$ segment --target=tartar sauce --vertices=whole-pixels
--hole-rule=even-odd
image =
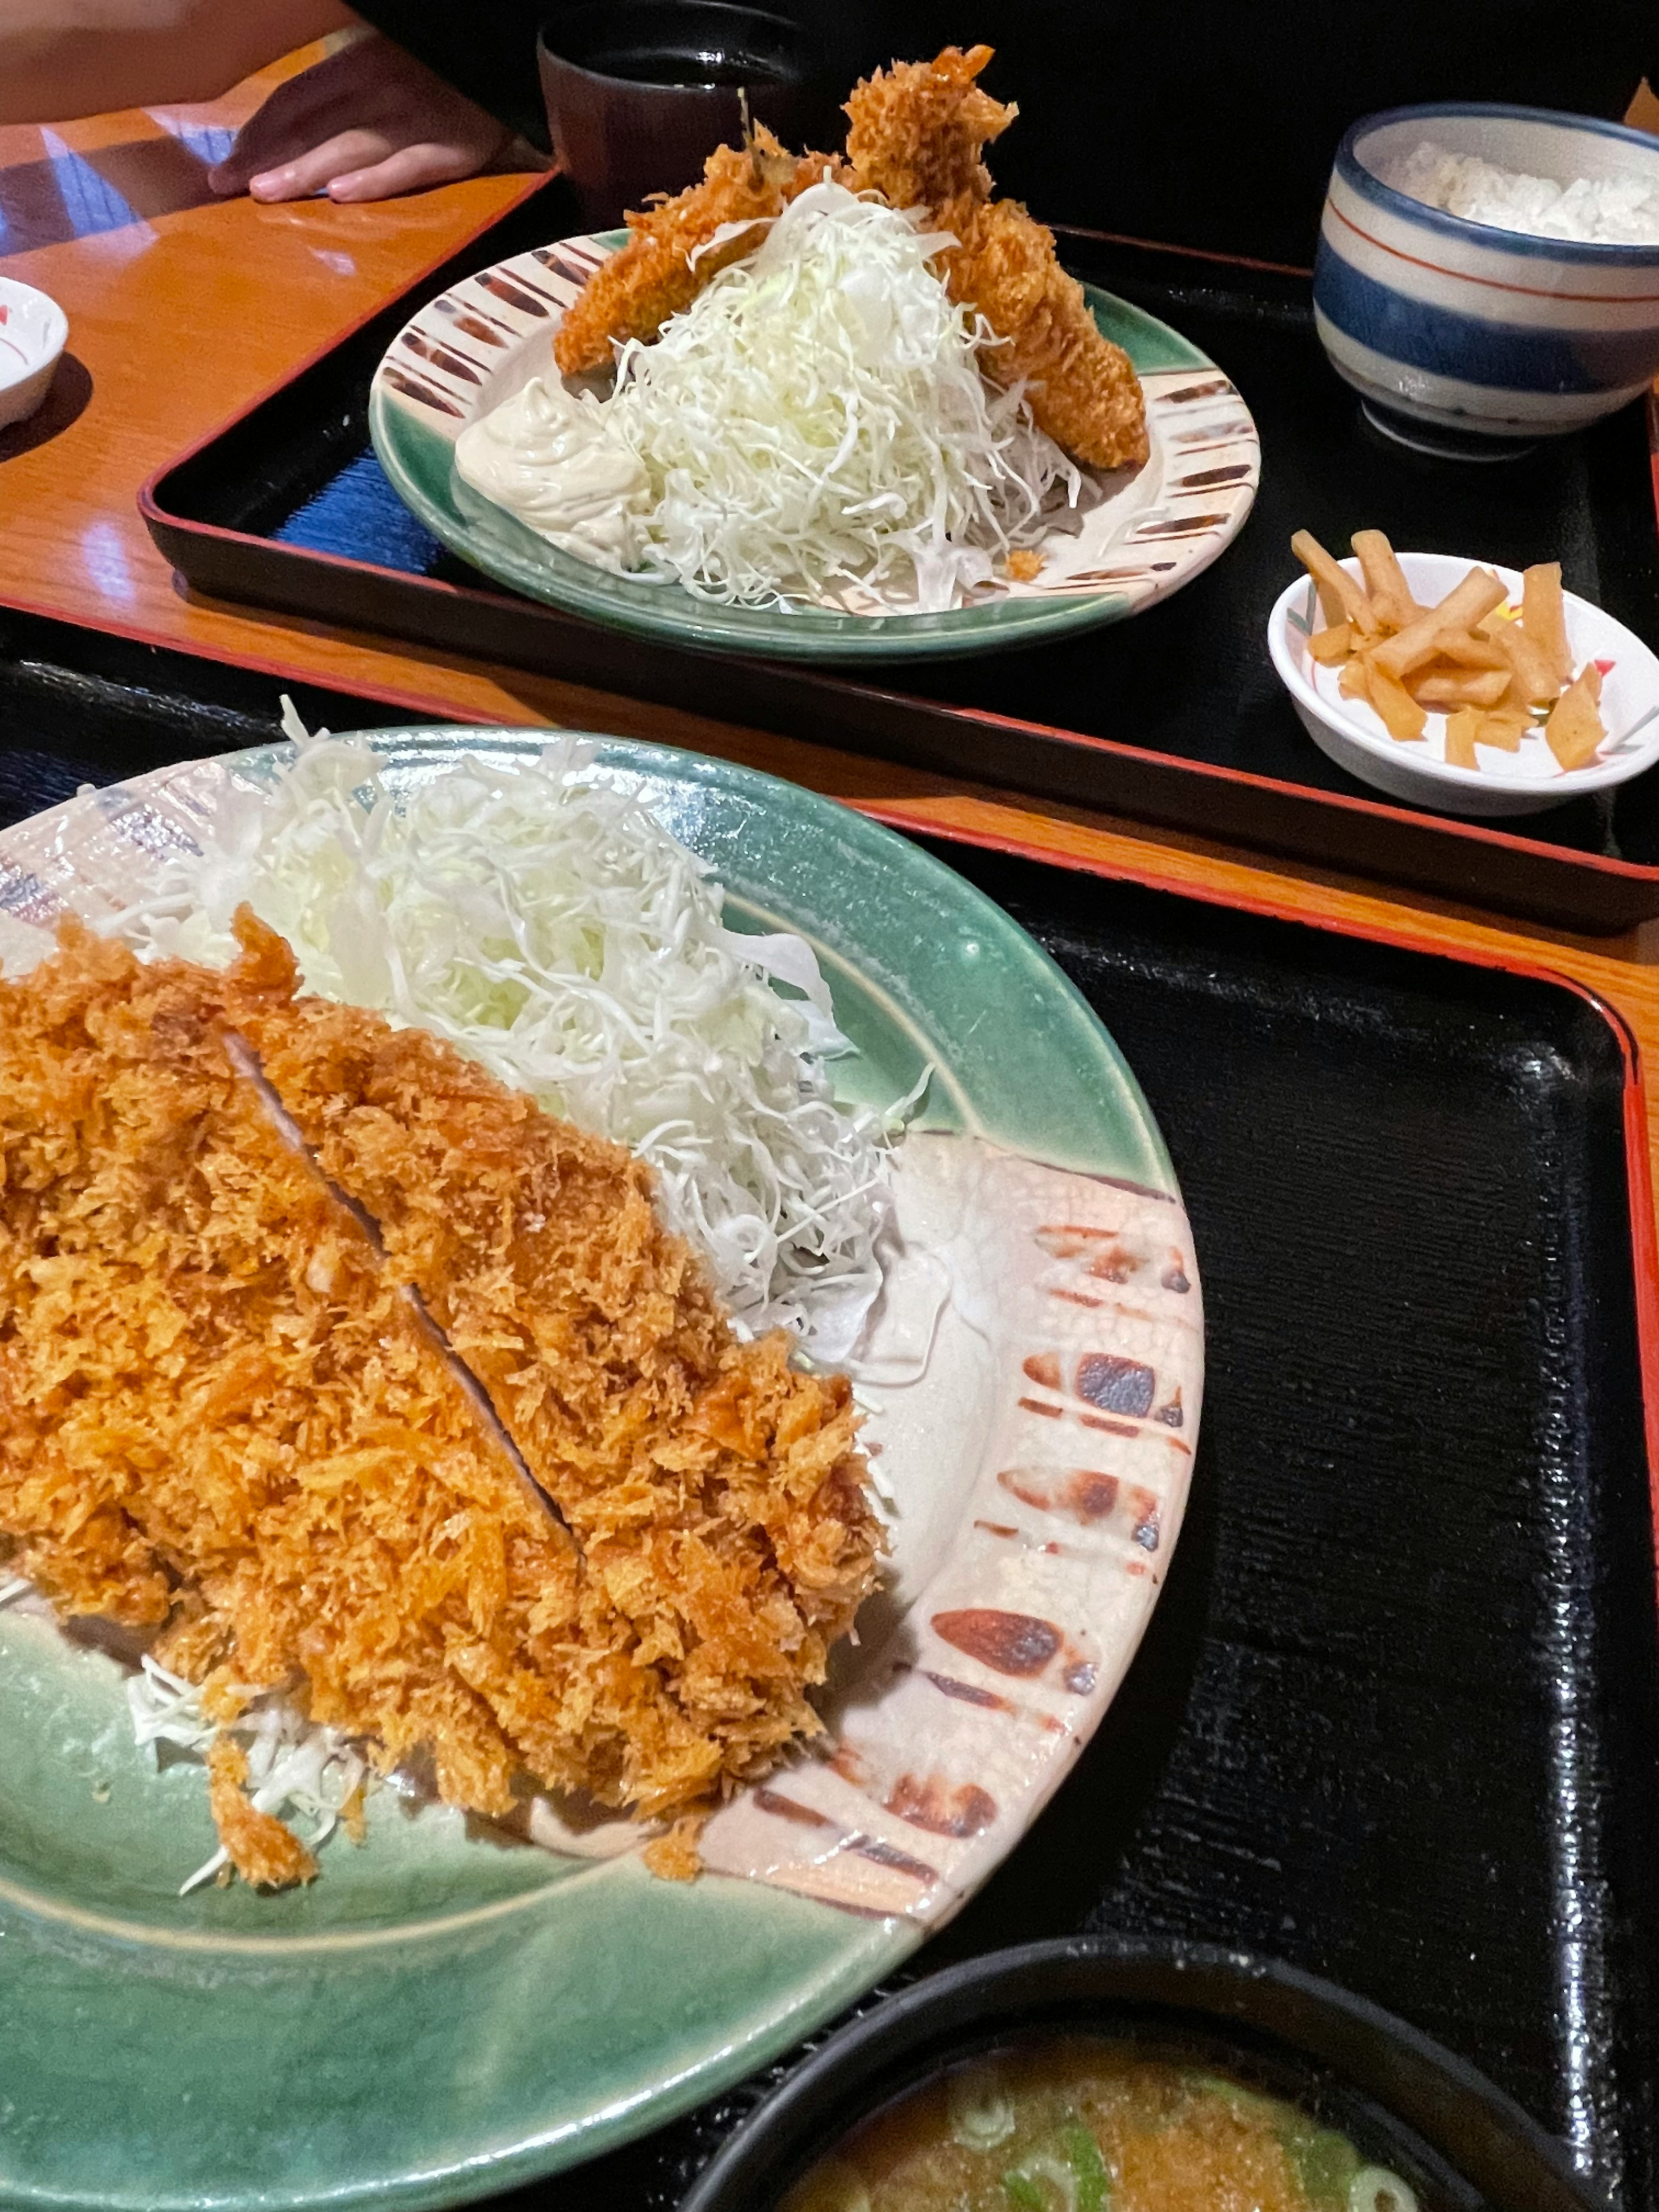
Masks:
[[[611,429],[600,404],[591,395],[573,395],[553,374],[533,380],[515,395],[463,430],[455,446],[455,465],[461,477],[481,495],[502,506],[554,546],[619,574],[639,569],[647,542],[646,522],[654,505],[646,467]]]

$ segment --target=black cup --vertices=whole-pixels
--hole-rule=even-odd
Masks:
[[[785,18],[720,0],[596,0],[544,21],[538,39],[538,58],[554,155],[576,192],[585,222],[592,228],[611,228],[654,191],[675,192],[700,178],[705,159],[719,144],[740,143],[743,94],[754,121],[766,123],[787,145],[795,143],[801,115],[805,61],[802,34]]]
[[[861,2120],[961,2059],[1056,2031],[1121,2034],[1244,2075],[1351,2135],[1368,2157],[1381,2157],[1443,2212],[1609,2212],[1601,2191],[1574,2172],[1565,2148],[1466,2063],[1367,2001],[1285,1965],[1177,1938],[1064,1937],[979,1958],[931,1977],[888,2000],[822,2044],[734,2130],[681,2203],[678,2212],[758,2212],[775,2206],[809,2166]]]

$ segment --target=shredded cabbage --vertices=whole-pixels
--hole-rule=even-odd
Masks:
[[[663,1216],[704,1255],[720,1294],[745,1332],[787,1326],[816,1359],[835,1364],[850,1352],[881,1284],[876,1243],[890,1214],[884,1116],[837,1106],[823,1060],[845,1048],[814,953],[798,936],[738,934],[723,926],[721,887],[642,804],[592,766],[592,748],[562,738],[530,765],[465,759],[395,801],[369,747],[319,734],[269,788],[235,786],[216,811],[201,854],[171,857],[143,898],[111,923],[143,954],[223,963],[235,951],[229,924],[243,900],[290,941],[309,989],[437,1032],[556,1115],[629,1146],[656,1169]]]
[[[985,322],[953,302],[929,259],[951,240],[921,229],[921,218],[827,181],[805,191],[773,222],[755,252],[726,269],[647,345],[633,340],[620,352],[614,395],[598,408],[545,378],[463,435],[456,464],[466,480],[566,549],[617,565],[580,540],[592,526],[579,493],[596,472],[623,483],[629,457],[648,476],[653,507],[621,499],[607,527],[631,532],[647,567],[671,573],[694,595],[721,603],[786,607],[835,601],[853,588],[890,612],[945,611],[994,576],[998,560],[1045,534],[1047,505],[1078,502],[1079,471],[1033,422],[1019,386],[999,389],[981,373],[981,348],[997,343]]]
[[[343,1808],[370,1777],[368,1764],[340,1732],[310,1722],[282,1698],[257,1692],[250,1708],[228,1729],[244,1747],[248,1759],[247,1795],[257,1810],[279,1816],[297,1812],[318,1823],[308,1842],[314,1850],[332,1833]],[[222,1728],[202,1710],[200,1687],[167,1669],[147,1653],[138,1672],[127,1679],[126,1695],[136,1741],[141,1747],[165,1742],[204,1757]],[[182,1896],[213,1877],[228,1861],[228,1852],[222,1846],[180,1886]]]

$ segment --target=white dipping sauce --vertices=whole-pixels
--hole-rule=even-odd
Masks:
[[[455,466],[464,480],[483,496],[501,505],[554,546],[619,574],[639,569],[647,540],[643,526],[654,505],[644,464],[611,432],[605,410],[591,395],[573,396],[551,372],[464,429],[455,443]]]
[[[1579,179],[1564,185],[1552,179],[1505,171],[1475,156],[1455,156],[1430,140],[1379,173],[1382,181],[1419,202],[1474,222],[1534,235],[1583,242],[1659,246],[1659,188],[1630,171],[1596,180]]]

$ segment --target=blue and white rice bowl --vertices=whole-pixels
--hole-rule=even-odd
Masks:
[[[1507,171],[1569,182],[1634,173],[1659,184],[1659,140],[1618,125],[1550,111],[1500,105],[1442,103],[1385,111],[1357,122],[1340,146],[1324,208],[1313,291],[1317,331],[1337,372],[1373,406],[1441,432],[1511,441],[1572,432],[1641,396],[1659,368],[1659,245],[1581,242],[1500,228],[1427,206],[1382,180],[1425,141]]]
[[[1489,817],[1537,813],[1629,780],[1659,764],[1659,659],[1634,634],[1601,608],[1570,592],[1563,593],[1565,628],[1576,671],[1593,659],[1603,665],[1601,716],[1608,735],[1595,760],[1582,769],[1563,771],[1539,728],[1523,736],[1515,753],[1480,746],[1474,770],[1451,765],[1445,759],[1446,714],[1431,712],[1421,739],[1395,740],[1369,702],[1342,695],[1340,668],[1315,663],[1309,650],[1310,636],[1323,623],[1314,586],[1304,574],[1285,586],[1268,618],[1269,655],[1309,735],[1334,763],[1398,801],[1463,815]],[[1496,563],[1439,554],[1402,552],[1397,556],[1409,587],[1419,605],[1437,605],[1475,566],[1486,567],[1504,583],[1511,608],[1519,609],[1523,583],[1520,573]],[[1340,563],[1358,581],[1363,581],[1357,559]]]

